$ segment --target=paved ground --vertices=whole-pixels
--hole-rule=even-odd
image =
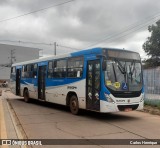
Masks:
[[[136,111],[130,112],[106,114],[101,114],[92,112],[84,111],[78,116],[72,115],[67,107],[62,106],[49,103],[41,102],[34,100],[30,103],[26,103],[21,99],[13,95],[8,92],[4,92],[2,97],[6,99],[9,98],[9,107],[14,113],[16,120],[16,125],[20,130],[21,134],[20,135],[26,138],[32,139],[160,139],[160,116],[150,114]],[[112,146],[102,145],[98,144],[93,146],[92,145],[84,146],[83,147],[92,148],[95,147],[97,148],[102,147],[117,147],[116,145]],[[81,147],[83,146],[55,146],[53,147]],[[152,145],[144,146],[139,145],[135,147],[146,147],[150,148]],[[122,147],[134,147],[128,145]],[[157,145],[153,147],[158,147]]]

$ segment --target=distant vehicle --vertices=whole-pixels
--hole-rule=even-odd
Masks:
[[[6,80],[3,84],[2,82],[2,87],[8,87],[8,82]]]
[[[20,96],[24,96],[24,100],[28,103],[30,98],[38,99],[38,100],[50,102],[70,106],[70,109],[73,114],[78,114],[79,109],[83,109],[106,113],[107,112],[128,111],[135,110],[139,110],[143,109],[144,97],[144,93],[142,72],[141,59],[139,54],[135,52],[124,50],[119,49],[103,48],[95,48],[91,49],[74,52],[69,54],[48,57],[30,61],[14,64],[12,65],[11,74],[11,89],[13,93]]]

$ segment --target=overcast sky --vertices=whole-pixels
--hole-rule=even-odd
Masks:
[[[29,15],[15,19],[12,19],[8,21],[1,21],[3,20],[24,14],[32,11],[62,3],[70,0],[0,0],[0,40],[26,41],[33,42],[48,43],[52,43],[56,41],[58,45],[61,45],[71,47],[78,49],[85,49],[91,47],[108,47],[125,48],[125,49],[139,52],[144,59],[145,55],[142,46],[147,37],[150,35],[147,29],[147,26],[153,24],[160,17],[153,17],[160,14],[160,0],[76,0],[72,2],[67,3],[63,5],[55,7]],[[0,41],[0,43],[14,44],[22,46],[26,46],[35,47],[43,49],[43,55],[53,54],[54,46],[29,44],[8,42],[4,41]],[[57,53],[60,54],[66,52],[72,52],[73,50],[69,48],[59,47],[57,49]],[[142,26],[138,26],[140,22]]]

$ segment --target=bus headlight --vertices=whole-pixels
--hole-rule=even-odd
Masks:
[[[108,94],[104,93],[106,100],[111,103],[116,103],[114,101]]]

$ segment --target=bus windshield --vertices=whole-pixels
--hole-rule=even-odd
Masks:
[[[106,87],[110,89],[110,90],[117,91],[140,91],[142,88],[142,76],[141,65],[140,61],[132,60],[134,61],[128,60],[122,60],[114,58],[113,60],[108,60],[106,61],[107,67],[105,73],[105,83]]]

